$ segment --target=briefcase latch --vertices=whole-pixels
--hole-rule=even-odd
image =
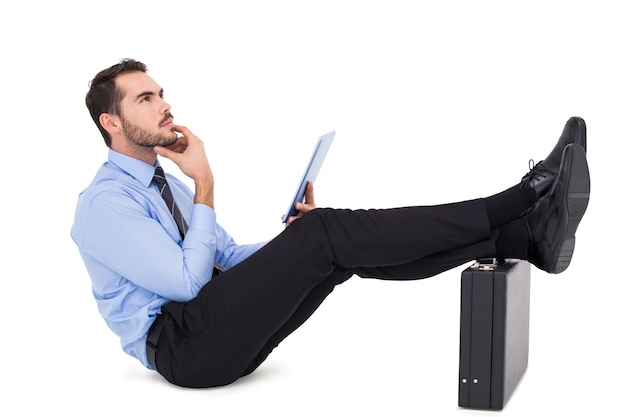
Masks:
[[[470,267],[473,269],[484,271],[492,271],[496,269],[498,265],[499,262],[497,258],[480,258],[482,259],[477,259],[476,262]]]

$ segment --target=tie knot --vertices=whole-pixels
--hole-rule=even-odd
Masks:
[[[165,174],[162,168],[160,167],[156,167],[153,179],[156,183],[162,186],[163,185],[167,183],[166,179]]]

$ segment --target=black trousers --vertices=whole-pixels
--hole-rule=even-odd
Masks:
[[[164,326],[157,345],[156,362],[158,372],[173,384],[189,387],[209,387],[226,385],[255,370],[281,341],[306,321],[336,286],[354,275],[372,278],[396,280],[411,280],[429,277],[477,258],[495,256],[495,239],[498,232],[490,229],[483,199],[444,205],[376,210],[350,210],[316,209],[295,222],[251,257],[215,278],[202,288],[197,297],[185,303],[172,302],[162,308]]]

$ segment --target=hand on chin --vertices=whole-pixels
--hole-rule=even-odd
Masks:
[[[182,153],[187,149],[188,143],[187,139],[183,136],[180,136],[173,144],[166,146],[162,146],[165,148],[177,153]]]

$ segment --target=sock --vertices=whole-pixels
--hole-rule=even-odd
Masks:
[[[496,252],[498,258],[511,258],[527,260],[529,256],[530,237],[525,218],[521,217],[503,225],[499,230],[499,234],[496,240]]]
[[[488,218],[492,229],[498,228],[519,217],[522,213],[533,205],[536,200],[536,195],[533,189],[516,185],[504,191],[484,199]]]

